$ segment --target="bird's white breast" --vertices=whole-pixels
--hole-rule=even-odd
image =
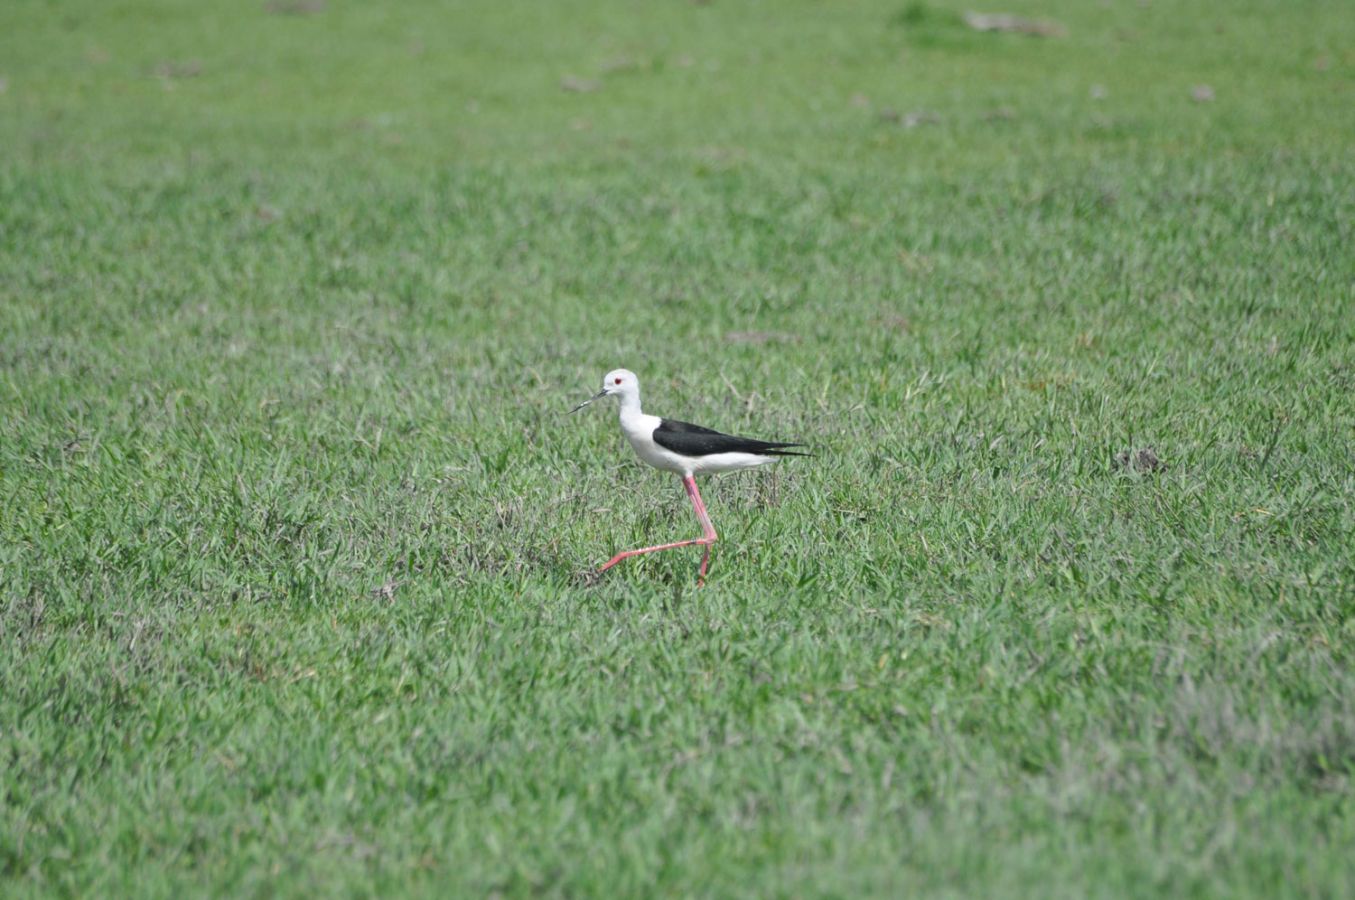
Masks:
[[[682,474],[688,473],[691,467],[688,461],[658,445],[653,438],[654,431],[661,423],[660,417],[644,414],[630,416],[622,415],[621,420],[621,427],[631,445],[641,460],[654,467]]]

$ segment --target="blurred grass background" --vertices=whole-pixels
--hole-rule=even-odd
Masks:
[[[723,153],[752,161],[849,168],[873,165],[944,178],[981,165],[1004,173],[1065,159],[1094,160],[1152,152],[1168,159],[1272,150],[1336,153],[1349,132],[1350,19],[1342,3],[1311,0],[1283,7],[1261,0],[1180,9],[1159,3],[1018,4],[1016,11],[1061,22],[1071,38],[1050,40],[976,32],[965,25],[962,6],[941,3],[633,4],[618,1],[533,4],[354,4],[280,0],[275,4],[150,3],[54,4],[17,0],[4,12],[10,159],[96,159],[104,165],[179,157],[274,165],[316,157],[400,164],[562,163],[586,172],[627,160],[646,165]],[[931,112],[941,122],[912,132],[881,127],[880,109]],[[1191,89],[1205,83],[1218,93],[1214,103],[1191,103]]]
[[[0,8],[0,861],[4,888],[20,894],[515,894],[1340,895],[1351,891],[1355,480],[1351,465],[1355,20],[1346,3],[1017,3],[1005,10],[1063,26],[1061,38],[974,32],[963,4],[903,2],[461,4],[10,2]],[[694,591],[695,553],[629,562],[595,585],[581,574],[619,549],[696,533],[677,483],[634,462],[608,414],[561,415],[618,364],[640,372],[648,409],[738,432],[809,439],[821,456],[703,486],[720,535],[708,588]],[[1150,446],[1164,467],[1144,472],[1116,460]]]

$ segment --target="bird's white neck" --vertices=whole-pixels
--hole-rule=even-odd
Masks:
[[[641,405],[638,389],[621,394],[619,398],[619,416],[623,424],[629,421],[634,421],[642,416]]]

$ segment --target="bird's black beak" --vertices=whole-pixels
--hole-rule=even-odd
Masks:
[[[574,413],[590,404],[596,400],[606,395],[606,391],[604,389],[570,410],[570,414]]]

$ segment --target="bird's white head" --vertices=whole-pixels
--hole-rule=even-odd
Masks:
[[[632,402],[638,403],[639,395],[638,377],[628,369],[615,369],[607,373],[603,378],[601,390],[592,397],[572,409],[571,413],[576,411],[605,396],[616,395],[621,398],[623,406]]]
[[[602,390],[602,395],[617,395],[638,394],[638,377],[628,369],[616,369],[609,372],[603,377]]]

